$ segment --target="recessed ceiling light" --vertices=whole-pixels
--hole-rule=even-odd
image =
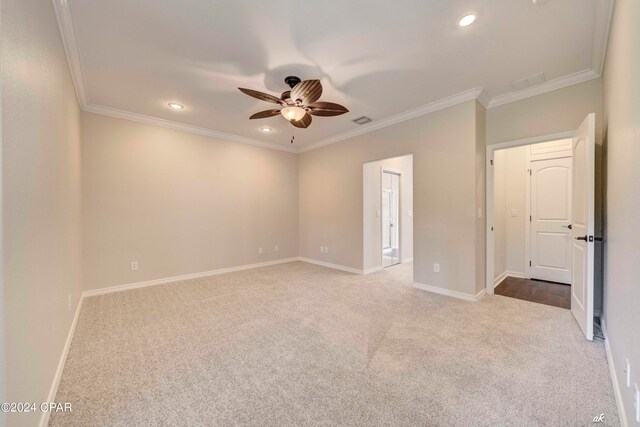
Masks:
[[[261,131],[265,133],[269,133],[272,132],[273,129],[269,127],[261,127],[260,130]]]
[[[460,19],[459,24],[459,26],[464,27],[471,25],[476,19],[476,16],[472,14],[468,15],[467,15]]]
[[[184,106],[180,104],[172,102],[168,104],[169,107],[174,110],[180,110],[184,109]]]

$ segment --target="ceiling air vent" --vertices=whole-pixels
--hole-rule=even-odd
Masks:
[[[355,119],[352,121],[358,124],[361,125],[368,123],[372,121],[373,120],[365,116],[361,116],[361,117]]]
[[[539,73],[534,75],[533,75],[526,78],[515,81],[511,83],[512,88],[516,90],[521,90],[533,86],[540,84],[545,82],[546,80],[544,73]]]

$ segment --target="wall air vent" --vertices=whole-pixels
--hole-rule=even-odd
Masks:
[[[356,124],[362,125],[368,123],[372,121],[373,120],[365,116],[363,116],[353,120],[353,122],[358,123]]]

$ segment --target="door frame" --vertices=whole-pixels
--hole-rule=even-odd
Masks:
[[[563,139],[573,138],[575,134],[575,130],[571,130],[562,132],[521,139],[495,144],[488,145],[486,148],[486,187],[485,191],[486,197],[486,279],[486,294],[494,294],[494,260],[495,256],[494,251],[494,236],[493,232],[494,212],[494,170],[493,166],[494,154],[497,150]],[[525,271],[529,273],[528,266]]]
[[[383,202],[382,194],[383,188],[383,179],[384,173],[390,173],[398,176],[398,216],[397,220],[398,224],[398,260],[399,260],[398,264],[392,264],[390,267],[400,264],[402,264],[402,193],[402,181],[403,175],[401,171],[386,167],[380,167],[380,217],[379,226],[381,234],[380,235],[380,264],[382,269],[386,268],[384,265],[384,257],[383,252],[384,246],[382,236],[384,235],[383,226],[382,204]]]

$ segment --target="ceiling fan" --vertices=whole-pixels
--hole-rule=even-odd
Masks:
[[[302,82],[300,78],[293,76],[287,76],[284,81],[292,89],[282,93],[280,98],[266,93],[250,89],[242,88],[237,88],[242,92],[257,99],[279,105],[280,107],[276,109],[266,110],[253,114],[249,119],[261,119],[276,116],[280,114],[294,126],[300,128],[307,128],[312,122],[312,115],[319,116],[337,116],[348,112],[349,110],[343,106],[335,103],[327,102],[317,102],[322,93],[322,86],[319,80],[306,80]]]

